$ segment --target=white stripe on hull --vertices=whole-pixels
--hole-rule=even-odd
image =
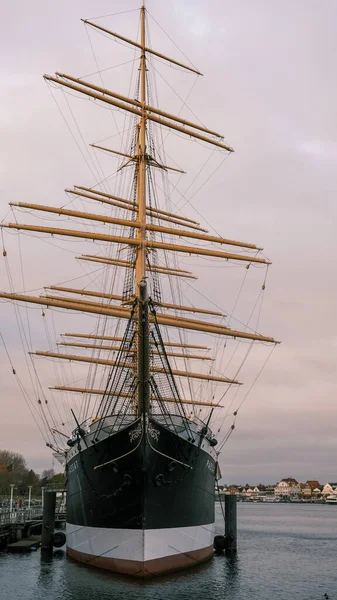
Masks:
[[[74,551],[94,557],[141,562],[142,563],[181,554],[186,554],[213,546],[214,532],[214,523],[191,527],[184,527],[146,530],[128,529],[113,529],[93,527],[88,527],[67,523],[66,527],[67,539],[67,547]]]

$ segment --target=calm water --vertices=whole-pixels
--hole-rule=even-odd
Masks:
[[[239,550],[236,558],[216,557],[206,564],[193,570],[141,584],[77,564],[66,559],[64,550],[57,551],[50,563],[41,561],[40,551],[24,555],[0,554],[0,600],[31,600],[197,600],[201,599],[258,600],[323,600],[326,593],[331,600],[337,600],[337,506],[259,504],[239,503],[238,508]],[[223,532],[221,517],[219,513],[217,534]]]

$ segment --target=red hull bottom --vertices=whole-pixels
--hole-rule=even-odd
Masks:
[[[159,558],[143,562],[130,560],[109,558],[87,554],[67,547],[67,555],[73,559],[91,566],[113,572],[145,579],[150,577],[157,576],[170,572],[192,567],[213,557],[213,545],[189,552]]]

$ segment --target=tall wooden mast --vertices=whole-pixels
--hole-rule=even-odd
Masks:
[[[145,10],[145,5],[143,0],[141,11],[141,45],[140,70],[140,87],[141,117],[137,129],[137,154],[138,158],[137,175],[137,215],[140,226],[136,233],[139,243],[137,250],[135,270],[135,293],[138,299],[138,305],[137,334],[136,338],[137,360],[136,359],[138,384],[137,395],[137,413],[145,419],[149,409],[149,376],[149,331],[147,286],[145,278],[146,274],[146,153],[146,57]]]
[[[141,117],[137,129],[137,154],[138,158],[137,173],[137,203],[138,221],[141,225],[137,232],[137,237],[139,244],[137,251],[136,262],[135,294],[139,299],[139,287],[140,283],[146,274],[146,249],[145,240],[146,232],[145,228],[146,224],[146,107],[146,55],[145,10],[144,1],[141,10],[141,48],[142,46],[140,61],[140,85]]]

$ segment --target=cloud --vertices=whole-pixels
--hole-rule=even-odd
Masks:
[[[210,34],[211,30],[211,23],[205,10],[197,6],[189,0],[183,3],[176,1],[173,5],[178,18],[185,30],[194,36],[203,38]]]
[[[298,144],[298,151],[307,155],[311,158],[320,161],[330,161],[335,164],[337,157],[337,142],[317,140],[309,140]]]
[[[208,179],[221,157],[212,154],[201,145],[171,134],[167,139],[168,164],[176,163],[188,173],[181,178],[170,174],[173,206],[182,205],[195,194],[183,211],[211,232],[213,227],[226,237],[262,245],[271,261],[258,330],[282,340],[239,412],[237,426],[220,459],[227,481],[272,481],[292,474],[297,478],[336,479],[337,423],[337,382],[335,372],[337,340],[337,283],[336,279],[337,233],[336,175],[337,143],[335,60],[337,48],[335,3],[295,2],[272,3],[262,0],[254,3],[242,0],[232,3],[175,0],[173,4],[148,0],[148,9],[181,48],[206,75],[195,82],[194,77],[155,60],[154,65],[164,79],[157,78],[160,107],[194,121],[198,116],[206,126],[222,131],[236,152]],[[73,184],[91,186],[104,176],[117,196],[130,193],[130,179],[118,186],[114,175],[119,163],[110,156],[88,153],[88,143],[106,138],[106,144],[118,150],[121,144],[116,128],[130,123],[119,113],[100,109],[96,103],[77,100],[76,95],[50,94],[40,75],[60,68],[77,77],[97,70],[95,59],[105,68],[117,63],[120,51],[125,61],[134,59],[134,52],[99,35],[92,36],[95,58],[79,18],[92,14],[92,1],[47,3],[36,0],[34,12],[23,1],[14,0],[3,9],[3,22],[8,24],[1,39],[6,65],[1,74],[1,219],[7,214],[9,200],[76,207],[62,191]],[[17,236],[3,232],[15,289],[36,289],[66,281],[100,291],[100,273],[74,260],[78,254],[106,252],[106,246],[21,236],[21,251],[25,276],[23,285]],[[181,300],[208,309],[208,298],[230,315],[235,307],[236,327],[247,320],[258,299],[263,281],[262,270],[179,256],[179,266],[195,272],[199,277],[192,288],[184,284]],[[50,467],[50,458],[15,383],[5,354],[1,353],[0,445],[23,452],[31,465]],[[55,346],[59,332],[74,330],[92,332],[96,324],[92,318],[49,311],[43,322],[41,307],[28,309],[33,350]],[[12,306],[0,302],[1,327],[14,364],[30,392],[31,388]],[[64,363],[56,368],[49,360],[36,363],[45,390],[59,381],[85,381],[86,369]],[[265,358],[265,348],[254,348],[241,374],[245,383],[238,398],[243,398]],[[137,34],[136,12],[109,19],[107,27],[131,38]],[[104,86],[128,95],[129,79],[123,69],[102,72]],[[68,401],[81,410],[80,398],[57,396],[50,401],[58,421],[58,412],[68,411]],[[185,62],[170,40],[157,30],[158,51]],[[227,343],[223,363],[219,359],[225,344],[219,341],[214,353],[223,372],[235,345]],[[1,288],[9,289],[4,259],[0,263]],[[111,13],[111,1],[99,0],[97,14]],[[19,214],[21,219],[47,224],[43,217]],[[76,209],[105,211],[89,201]],[[193,384],[192,392],[204,397],[208,389]],[[54,98],[66,116],[71,135],[55,106]],[[115,0],[114,12],[126,10],[122,0]],[[239,353],[231,364],[233,373],[243,355]],[[20,311],[25,325],[28,319],[24,309]],[[114,283],[104,271],[108,287]],[[160,203],[164,206],[165,194],[159,193]],[[198,343],[197,334],[191,334],[192,343]],[[129,66],[138,74],[136,61]],[[180,99],[188,97],[186,109]],[[258,301],[254,323],[260,310]]]

